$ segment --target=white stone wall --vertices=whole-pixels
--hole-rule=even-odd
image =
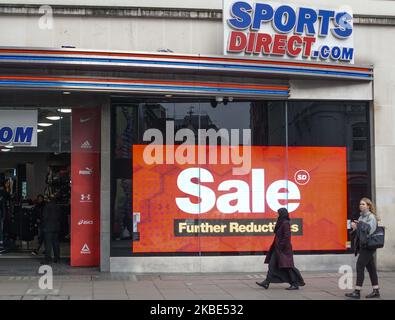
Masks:
[[[355,36],[355,42],[357,62],[363,64],[374,64],[373,103],[374,129],[373,149],[374,155],[374,190],[378,212],[379,216],[382,218],[382,222],[386,227],[386,243],[384,249],[378,250],[378,265],[381,270],[395,270],[395,211],[393,207],[395,203],[395,170],[393,166],[395,159],[395,67],[394,59],[395,43],[393,40],[395,36],[395,26],[363,26],[359,25],[356,29]]]
[[[348,98],[354,100],[369,100],[369,96],[373,96],[373,134],[372,145],[373,157],[372,161],[373,169],[373,187],[378,213],[382,220],[381,223],[386,226],[386,243],[383,249],[378,250],[378,266],[380,270],[395,270],[395,211],[393,207],[395,203],[395,169],[392,165],[395,159],[395,65],[393,56],[395,51],[395,26],[360,25],[356,25],[354,37],[356,56],[355,64],[374,65],[374,76],[373,89],[366,84],[352,84],[348,81],[341,89],[335,88],[343,82],[336,81],[331,83],[326,81],[311,83],[307,81],[291,81],[291,97],[296,99],[311,98],[322,99],[324,94],[330,99],[344,99]],[[322,85],[323,90],[317,90]],[[311,84],[312,90],[308,89]]]
[[[267,271],[268,265],[264,264],[265,256],[206,256],[202,257],[112,257],[110,260],[110,272],[156,273],[203,273],[240,272],[262,273]],[[349,265],[355,271],[356,259],[353,254],[339,255],[327,254],[329,255],[312,255],[308,256],[300,255],[295,255],[294,260],[295,264],[300,271],[315,271],[338,272],[340,267],[344,265]]]
[[[177,8],[214,9],[218,10],[222,9],[222,4],[223,0],[22,0],[2,0],[1,3],[8,4],[16,4],[45,5],[67,5],[90,6],[126,7],[139,7],[162,8]],[[353,7],[354,13],[358,14],[377,15],[386,15],[391,16],[390,11],[394,12],[394,6],[391,0],[274,0],[274,2],[280,3],[307,4],[311,6],[319,6],[331,8],[344,5],[349,5]]]
[[[39,25],[39,17],[7,16],[1,16],[0,21],[0,42],[1,46],[36,47],[51,47],[72,46],[84,49],[140,51],[155,52],[159,49],[170,49],[174,52],[183,53],[222,54],[222,41],[223,35],[222,26],[219,21],[199,20],[174,20],[139,18],[115,18],[79,17],[54,17],[53,30],[40,30]],[[5,33],[4,30],[13,30]]]

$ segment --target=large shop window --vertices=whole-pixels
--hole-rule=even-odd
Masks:
[[[200,100],[196,99],[164,100],[149,99],[133,100],[119,99],[113,100],[112,129],[112,169],[111,256],[202,255],[262,254],[268,250],[273,237],[277,208],[286,207],[290,213],[294,250],[298,253],[348,253],[348,238],[347,221],[358,214],[359,197],[371,195],[370,176],[369,103],[341,102],[230,101]]]

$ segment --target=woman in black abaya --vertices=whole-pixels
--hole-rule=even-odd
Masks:
[[[274,232],[275,236],[274,240],[266,257],[265,263],[269,264],[267,276],[263,282],[256,282],[258,285],[268,289],[270,283],[289,283],[290,287],[286,290],[298,290],[300,285],[304,287],[305,283],[298,269],[294,266],[293,253],[291,241],[290,219],[289,214],[286,208],[281,208],[277,211],[279,215],[277,220]]]

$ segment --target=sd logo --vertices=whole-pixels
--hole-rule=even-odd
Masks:
[[[294,178],[295,182],[300,185],[304,185],[308,183],[310,179],[310,177],[309,173],[305,170],[300,170],[295,173]]]

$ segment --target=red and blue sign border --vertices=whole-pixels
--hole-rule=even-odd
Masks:
[[[301,61],[294,61],[266,58],[240,58],[221,56],[188,55],[165,53],[148,53],[115,51],[111,52],[88,50],[66,49],[35,49],[13,48],[0,48],[0,65],[10,65],[47,66],[52,68],[62,66],[102,69],[116,71],[145,70],[151,72],[165,72],[182,73],[189,72],[200,75],[212,74],[229,75],[250,75],[256,77],[274,76],[292,78],[313,78],[326,79],[335,78],[345,80],[356,80],[369,81],[373,80],[373,66],[348,65]]]

